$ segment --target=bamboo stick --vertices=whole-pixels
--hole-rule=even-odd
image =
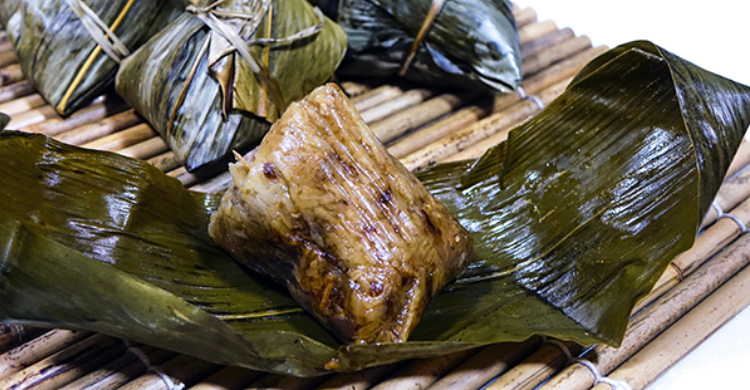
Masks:
[[[533,354],[501,376],[485,388],[487,390],[529,390],[533,389],[563,368],[568,362],[568,358],[566,354],[562,352],[559,346],[552,344],[545,344]],[[582,352],[583,348],[571,342],[563,342],[564,345],[570,352],[574,356]]]
[[[501,131],[505,131],[509,125],[520,121],[536,113],[539,109],[531,100],[524,100],[515,104],[503,112],[491,115],[472,125],[457,132],[448,135],[400,159],[408,169],[413,170],[421,169],[444,159],[452,154],[456,153],[473,144]],[[545,89],[538,94],[538,98],[546,104],[562,93],[568,81],[564,80]]]
[[[366,92],[370,90],[370,87],[367,85],[355,82],[350,81],[346,81],[340,83],[341,88],[346,92],[348,96],[353,97],[359,96]]]
[[[725,181],[720,192],[713,201],[717,204],[724,210],[731,209],[740,202],[750,196],[750,186],[746,185],[750,178],[750,169],[742,169],[748,167],[750,158],[750,142],[743,141],[728,171],[727,176],[729,179]],[[716,220],[717,216],[717,211],[712,207],[704,218],[701,228],[708,226]]]
[[[524,26],[518,29],[519,39],[520,45],[525,43],[541,37],[554,31],[558,29],[556,25],[553,21],[543,21],[545,22],[532,23]]]
[[[566,27],[562,29],[556,30],[527,42],[520,46],[520,52],[521,58],[526,58],[540,52],[548,47],[554,46],[558,44],[576,37],[572,29]]]
[[[684,277],[690,274],[700,265],[735,239],[740,234],[738,225],[731,220],[723,219],[698,237],[694,246],[688,251],[677,257],[672,263],[675,267],[669,267],[659,280],[651,293],[637,304],[632,312],[636,313],[674,287]],[[567,360],[567,356],[558,348],[554,346],[545,346],[505,374],[499,377],[500,378],[486,389],[510,389],[517,390],[534,388],[559,371]],[[750,199],[731,211],[744,220],[750,220]],[[580,347],[570,343],[565,343],[574,356],[581,351]]]
[[[14,50],[12,43],[8,39],[4,39],[0,37],[0,52],[5,52]]]
[[[234,367],[224,367],[224,368],[200,382],[196,385],[189,388],[188,390],[237,390],[244,389],[263,375],[263,373],[256,371]]]
[[[431,390],[466,389],[478,389],[497,376],[504,372],[538,348],[541,342],[541,338],[533,337],[521,343],[504,343],[488,346],[439,380],[430,387]]]
[[[64,330],[52,330],[32,340],[21,346],[7,352],[0,356],[0,379],[22,370],[47,357],[84,339],[90,336],[90,333]]]
[[[596,57],[609,49],[605,46],[597,46],[572,55],[572,56],[562,61],[555,64],[523,81],[522,86],[527,94],[533,95],[554,84],[574,76],[589,62]],[[507,94],[498,96],[495,100],[492,112],[498,112],[507,108],[521,100],[517,94]]]
[[[526,119],[508,124],[505,130],[495,134],[470,146],[463,150],[444,159],[436,161],[437,163],[444,162],[451,162],[479,158],[490,148],[499,144],[507,139],[510,130],[520,125],[525,122]]]
[[[72,381],[90,371],[104,364],[114,357],[122,353],[125,348],[124,344],[117,340],[101,335],[94,335],[62,350],[22,370],[8,376],[0,380],[0,389],[6,389],[23,390],[27,389],[44,390],[56,389]]]
[[[398,87],[390,85],[384,85],[366,92],[359,96],[354,97],[350,99],[359,112],[364,111],[374,107],[397,97],[403,94],[403,91]]]
[[[1,52],[0,55],[0,67],[4,67],[18,62],[18,59],[16,53],[12,50],[7,50],[9,51]]]
[[[400,364],[396,363],[387,365],[379,366],[354,372],[335,375],[317,388],[319,390],[364,390],[369,389],[372,385],[397,368]]]
[[[426,389],[449,371],[476,353],[478,349],[471,349],[429,359],[422,359],[411,362],[372,388],[372,390],[419,390]]]
[[[731,163],[728,169],[727,168],[726,179],[731,177],[750,165],[750,143],[747,138],[743,138],[742,142],[738,148],[734,158]],[[746,135],[746,137],[750,134],[750,130]]]
[[[87,374],[77,379],[58,389],[59,390],[78,390],[82,389],[91,390],[114,390],[140,376],[145,373],[148,367],[132,352],[125,351],[123,355],[102,367]],[[176,353],[147,346],[142,346],[141,350],[148,359],[151,364],[158,365],[175,356]]]
[[[450,134],[474,124],[486,116],[491,112],[491,108],[486,104],[479,104],[463,108],[436,122],[406,135],[398,140],[388,147],[388,152],[400,159]]]
[[[269,374],[256,381],[244,390],[302,390],[314,388],[326,380],[328,376],[304,378],[274,374]]]
[[[455,94],[445,93],[415,106],[406,109],[400,112],[382,119],[373,123],[370,127],[382,143],[387,143],[395,139],[410,130],[416,128],[451,112],[457,108],[464,105],[473,99],[477,97],[477,93],[467,93]]]
[[[21,68],[19,64],[13,64],[0,68],[0,86],[6,86],[20,81],[24,78]]]
[[[8,101],[0,104],[0,112],[12,117],[13,116],[38,107],[44,105],[45,103],[44,99],[37,93],[33,93],[33,94]]]
[[[514,13],[514,17],[516,22],[516,26],[519,28],[534,22],[537,20],[537,14],[535,10],[529,7],[521,9]]]
[[[138,125],[142,120],[134,110],[128,110],[123,112],[106,118],[74,129],[64,131],[56,137],[60,141],[76,145],[80,145],[122,130],[126,128]]]
[[[0,87],[0,103],[4,103],[15,99],[30,95],[30,94],[34,93],[34,89],[28,81],[24,80],[23,81],[19,81],[12,84]]]
[[[167,175],[175,178],[181,182],[185,187],[189,187],[194,185],[200,182],[201,178],[189,172],[182,166],[181,166],[173,170],[167,172]]]
[[[173,152],[170,151],[151,158],[147,160],[148,163],[154,166],[163,171],[169,171],[179,167],[180,164],[176,156]]]
[[[162,138],[157,136],[117,151],[121,154],[130,157],[141,159],[145,159],[167,152],[169,148]]]
[[[126,107],[125,103],[120,99],[113,99],[106,95],[97,98],[88,106],[77,111],[66,118],[62,118],[58,116],[40,123],[24,127],[22,130],[35,133],[41,133],[50,136],[54,136],[67,131],[84,126],[122,112]]]
[[[727,245],[736,239],[741,233],[739,226],[733,221],[729,219],[721,219],[700,235],[697,239],[691,250],[679,255],[673,262],[680,272],[684,275],[690,274],[707,259],[718,252]],[[746,200],[731,211],[735,215],[744,221],[750,221],[750,201]]]
[[[539,72],[553,64],[591,47],[591,40],[585,36],[580,36],[560,43],[554,46],[548,48],[524,59],[522,68],[524,76],[529,76]]]
[[[11,119],[7,126],[8,129],[22,129],[28,126],[36,124],[54,118],[59,118],[59,116],[54,108],[50,104],[46,104],[40,107],[14,115]]]
[[[746,267],[727,282],[663,333],[633,356],[616,370],[609,375],[611,379],[625,381],[634,390],[638,390],[643,388],[705,340],[720,327],[750,304],[750,296],[747,292],[750,287],[750,267]],[[593,390],[609,390],[609,387],[599,383]]]
[[[216,193],[226,191],[233,180],[231,175],[229,171],[226,171],[206,181],[199,184],[193,185],[190,189],[194,191],[209,193]]]
[[[191,386],[219,370],[219,366],[208,362],[184,355],[179,355],[165,363],[160,367],[166,375],[175,383],[181,383],[187,386]],[[152,372],[148,372],[118,389],[120,390],[173,390],[168,388],[165,382],[157,373]]]
[[[35,338],[43,333],[44,329],[33,327],[25,326],[7,325],[0,323],[0,354],[4,354],[10,350]]]
[[[151,127],[147,124],[143,123],[118,132],[113,134],[108,135],[84,144],[81,146],[86,148],[111,151],[115,151],[148,139],[154,136],[155,134]]]
[[[499,112],[511,106],[520,100],[517,94],[507,94],[495,99],[494,108],[489,109],[480,105],[463,108],[447,117],[405,136],[389,147],[389,152],[400,159],[417,150],[450,134],[475,123],[493,111]],[[542,90],[568,77],[573,77],[588,61],[607,50],[603,45],[580,53],[551,67],[524,81],[522,85],[528,94],[537,94]]]
[[[434,92],[426,89],[413,89],[406,92],[401,95],[376,106],[360,112],[361,117],[367,124],[383,119],[400,111],[420,103],[433,96]]]
[[[641,348],[666,328],[750,262],[750,257],[746,255],[750,248],[750,235],[743,235],[726,249],[689,276],[675,288],[672,289],[646,308],[631,321],[622,344],[619,348],[604,346],[598,346],[582,356],[593,363],[603,375],[606,375]],[[589,369],[579,364],[572,364],[540,388],[545,390],[558,389],[588,389],[593,385],[594,377]]]

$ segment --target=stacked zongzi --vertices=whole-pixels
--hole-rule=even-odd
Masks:
[[[113,82],[119,60],[148,39],[180,14],[190,3],[186,0],[164,0],[158,1],[136,0],[43,0],[11,0],[0,2],[0,17],[16,50],[23,71],[33,85],[60,114],[68,115],[98,95]]]
[[[283,111],[288,103],[299,99],[330,78],[346,51],[346,37],[340,28],[304,0],[225,0],[206,5],[193,7],[123,62],[117,77],[117,90],[165,139],[172,150],[190,171],[226,156],[232,149],[240,149],[258,141]]]
[[[398,73],[414,81],[452,87],[489,89],[505,92],[517,88],[521,79],[521,64],[519,50],[519,40],[511,3],[506,0],[489,1],[485,0],[310,0],[339,22],[346,34],[349,42],[349,51],[340,71],[341,75],[368,76],[380,76]]]

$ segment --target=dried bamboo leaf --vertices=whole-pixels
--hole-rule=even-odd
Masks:
[[[436,166],[418,175],[428,189],[447,205],[474,237],[476,257],[471,266],[431,302],[409,342],[343,346],[277,286],[241,268],[212,242],[206,232],[209,215],[216,210],[218,196],[190,192],[148,164],[113,154],[74,148],[38,135],[10,132],[0,134],[0,153],[15,156],[0,167],[0,179],[13,185],[0,186],[5,205],[0,217],[0,320],[24,323],[36,323],[94,330],[187,353],[220,363],[299,375],[316,375],[332,370],[356,369],[409,358],[433,356],[501,341],[518,341],[538,333],[586,344],[598,343],[619,344],[634,301],[647,292],[673,256],[688,248],[750,121],[750,88],[704,71],[647,42],[636,42],[615,49],[592,61],[571,84],[567,91],[532,120],[512,131],[508,140],[477,160]]]
[[[13,0],[0,3],[0,20],[6,28],[16,51],[23,71],[37,91],[63,115],[69,115],[112,85],[118,64],[98,49],[98,45],[65,0]],[[190,3],[186,0],[147,1],[141,0],[120,0],[112,1],[88,0],[84,3],[108,26],[116,25],[114,32],[130,50],[134,50],[180,14]],[[76,84],[77,77],[81,77]]]
[[[234,149],[241,150],[260,140],[285,107],[277,107],[268,85],[261,81],[245,59],[232,49],[232,45],[192,13],[185,13],[123,62],[117,77],[117,90],[163,137],[189,171],[226,156]],[[330,78],[343,57],[346,47],[346,38],[342,30],[328,18],[322,18],[305,0],[280,0],[268,1],[226,0],[216,8],[216,12],[235,12],[243,14],[242,18],[221,19],[247,41],[287,38],[322,22],[321,31],[287,43],[251,45],[250,55],[259,61],[277,84],[286,102],[298,100]]]

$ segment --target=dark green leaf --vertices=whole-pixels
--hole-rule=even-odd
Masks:
[[[9,157],[0,168],[0,192],[5,205],[0,214],[0,316],[3,320],[88,329],[168,348],[221,363],[301,375],[360,368],[415,357],[424,357],[501,341],[519,341],[538,333],[583,343],[619,344],[634,302],[649,290],[672,258],[692,245],[699,224],[750,121],[750,89],[704,71],[647,42],[636,42],[610,51],[587,66],[562,96],[530,121],[512,131],[508,141],[492,149],[482,159],[437,166],[418,175],[430,190],[457,215],[476,238],[476,260],[428,306],[409,343],[343,346],[291,300],[286,292],[243,269],[212,243],[206,232],[207,222],[217,203],[216,196],[190,192],[148,164],[113,154],[79,149],[38,136],[12,132],[0,134],[0,153]]]
[[[419,82],[453,87],[490,89],[505,92],[515,89],[521,81],[521,64],[519,48],[519,39],[510,1],[460,0],[445,1],[428,34],[421,44],[405,77]],[[345,31],[349,41],[348,59],[342,64],[341,73],[358,77],[390,75],[399,72],[432,5],[432,0],[399,1],[395,0],[343,0],[337,10],[337,20]],[[316,0],[323,9],[337,9],[338,0]]]
[[[94,98],[112,85],[118,64],[106,56],[103,52],[94,58],[79,85],[73,86],[74,81],[98,45],[83,26],[79,18],[67,4],[65,0],[11,0],[0,3],[0,16],[17,53],[22,70],[37,91],[63,115],[68,115]],[[174,19],[190,4],[187,0],[169,0],[155,1],[141,0],[133,2],[114,32],[130,50],[134,50]],[[106,25],[111,26],[124,10],[127,0],[85,1]],[[64,98],[68,90],[72,91],[66,104]]]
[[[266,88],[239,55],[231,51],[214,59],[214,54],[229,47],[227,42],[215,34],[200,20],[192,14],[185,13],[123,62],[117,77],[117,90],[151,125],[165,139],[172,150],[190,171],[228,155],[234,149],[243,149],[260,140],[283,108],[278,108],[272,104]],[[325,19],[323,29],[316,35],[285,45],[272,46],[269,50],[266,45],[253,45],[250,52],[265,65],[278,84],[287,102],[298,100],[330,78],[343,57],[346,49],[346,38],[342,30],[329,19]],[[304,0],[276,0],[265,3],[265,8],[257,9],[260,3],[234,0],[221,3],[220,8],[248,14],[260,14],[257,29],[249,32],[246,40],[270,38],[285,38],[318,23],[313,7]],[[245,23],[245,19],[227,19],[225,23]],[[268,14],[272,13],[272,26],[268,25]]]

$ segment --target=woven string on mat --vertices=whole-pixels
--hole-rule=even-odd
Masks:
[[[144,365],[147,369],[146,371],[157,375],[164,383],[167,389],[168,390],[182,390],[185,388],[185,384],[179,381],[174,380],[168,375],[158,366],[152,365],[147,355],[140,349],[132,345],[124,339],[123,342],[126,346],[129,352],[136,356]]]
[[[553,345],[560,349],[566,358],[566,363],[576,363],[588,368],[595,378],[594,381],[593,386],[602,383],[609,385],[614,390],[633,390],[627,382],[613,379],[603,376],[596,366],[591,362],[585,359],[578,358],[574,358],[568,347],[562,342],[556,339],[549,339],[545,336],[543,339],[543,343]]]

